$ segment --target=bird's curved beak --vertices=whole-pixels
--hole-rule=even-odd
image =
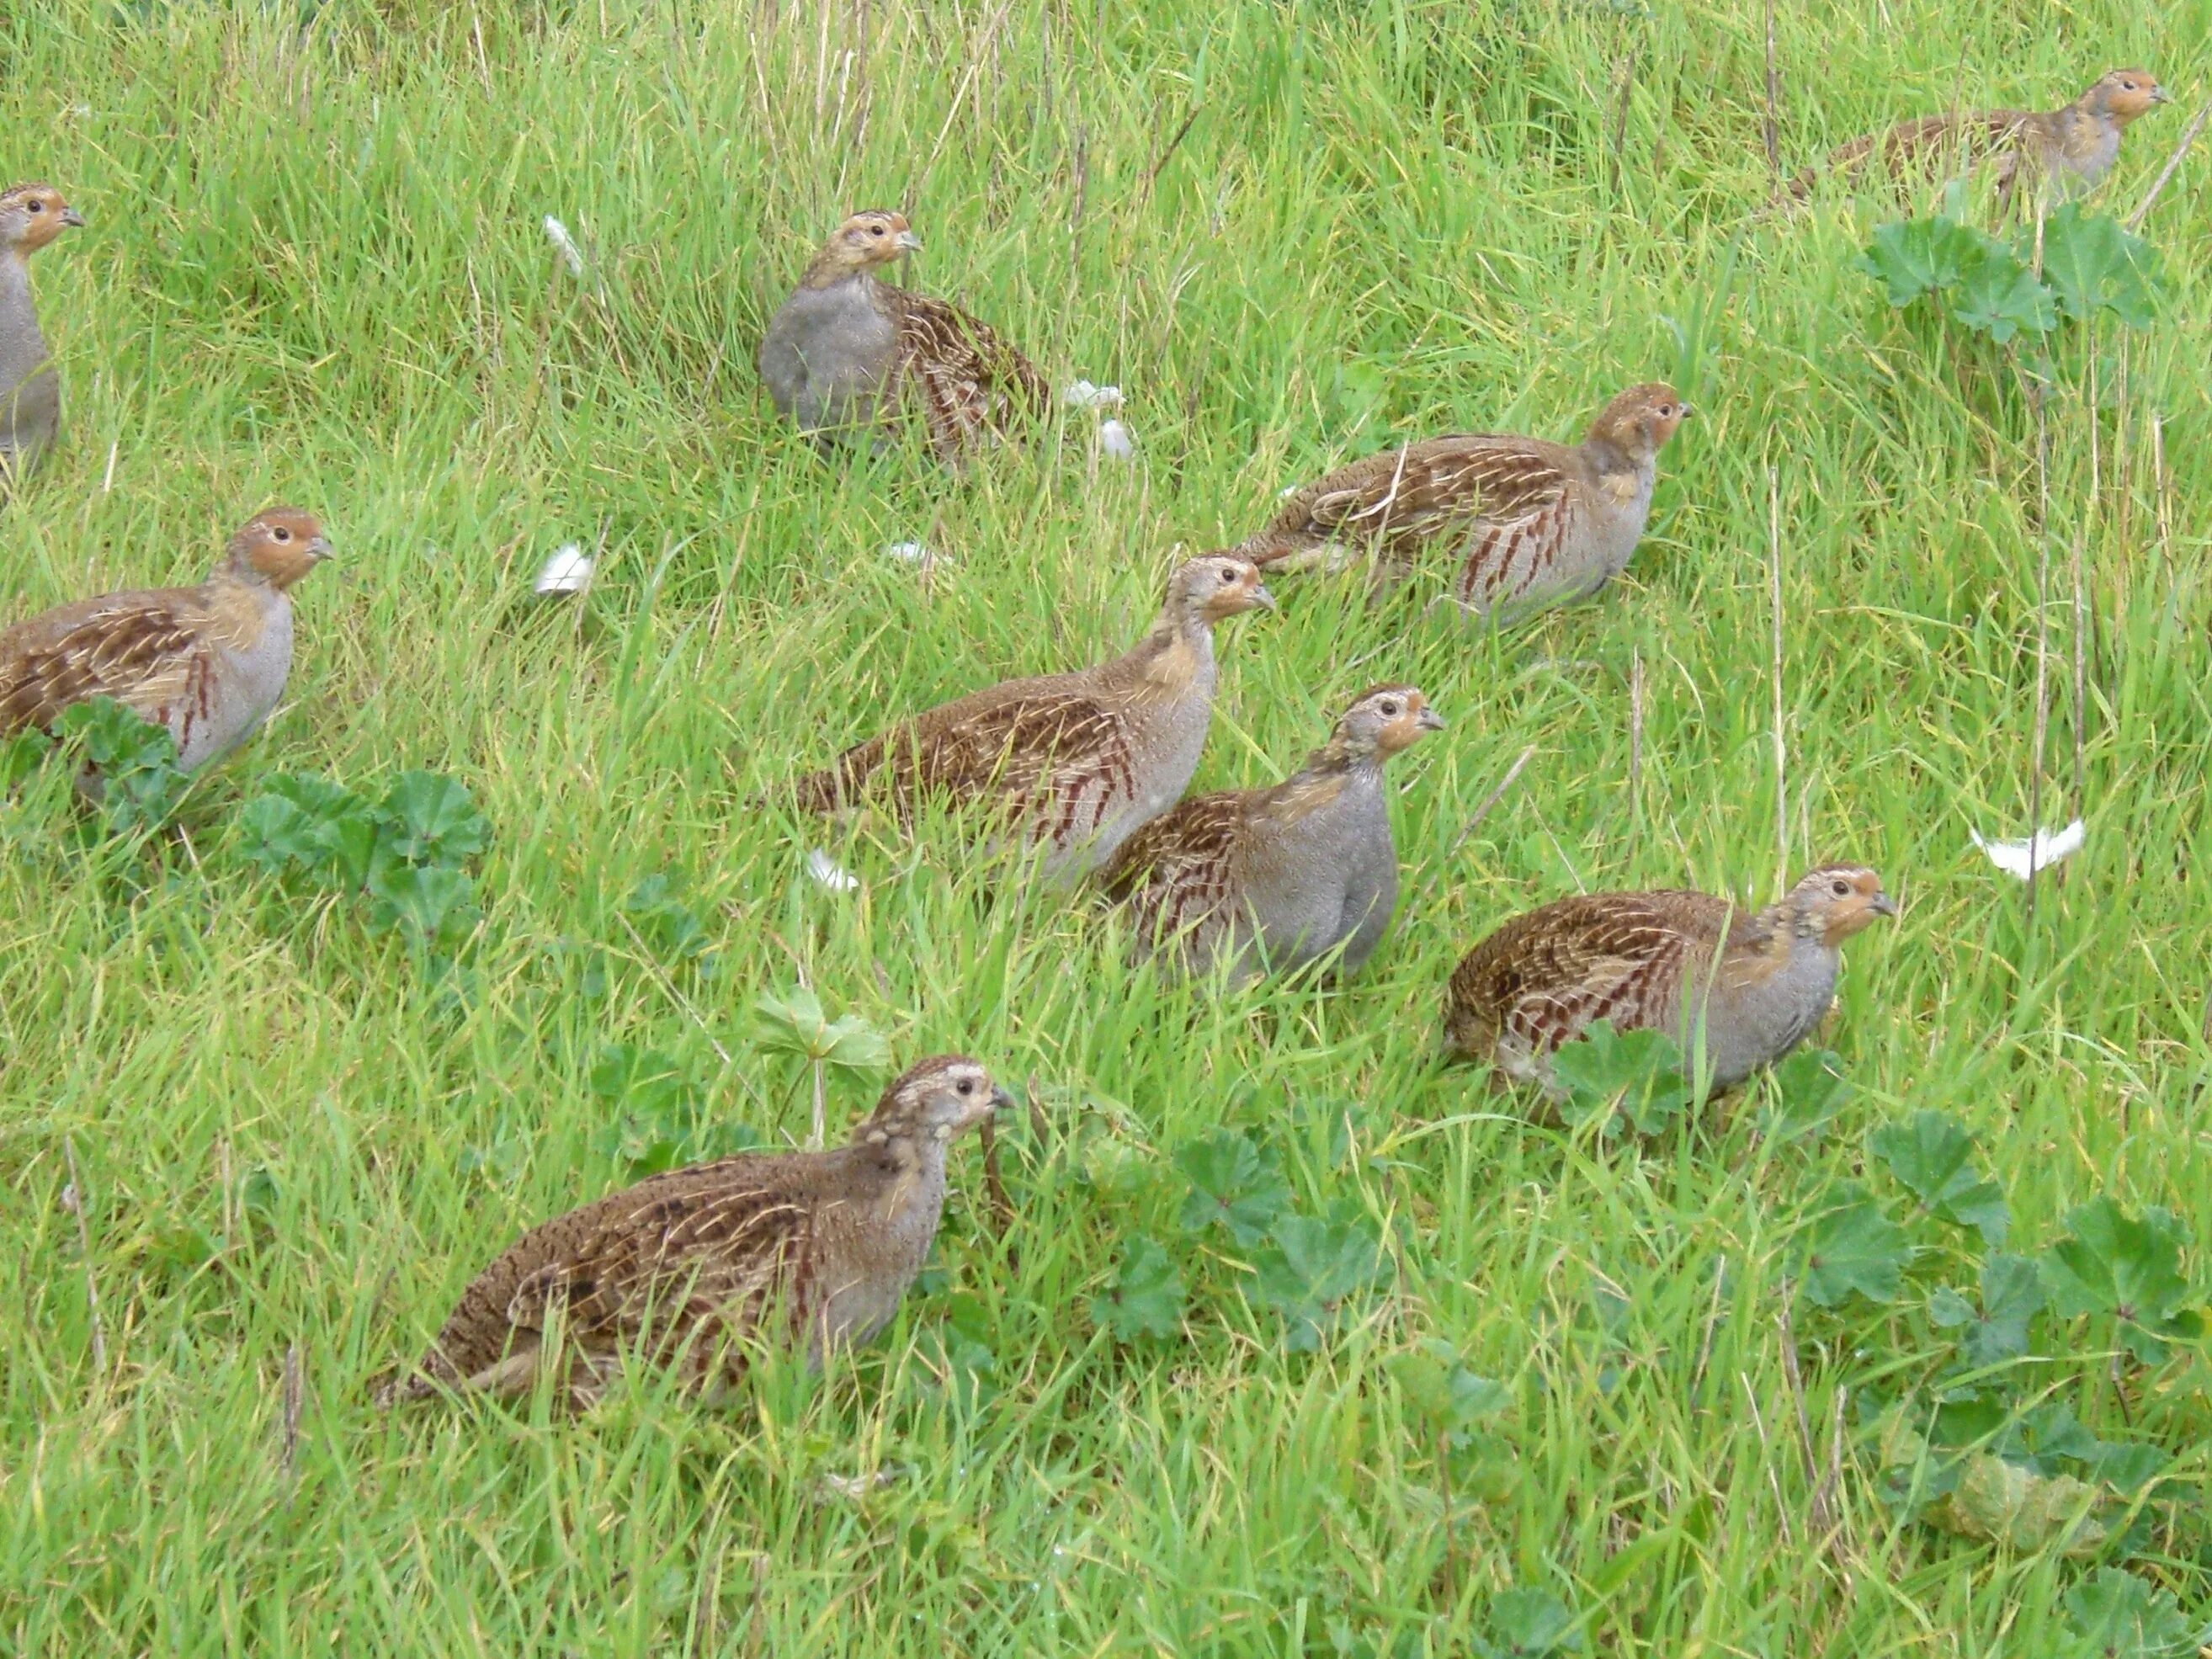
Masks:
[[[2161,86],[2153,87],[2150,94],[2151,100],[2154,103],[2167,103],[2172,101],[2172,95]]]
[[[1875,915],[1886,917],[1895,917],[1899,913],[1899,907],[1885,892],[1877,891],[1870,902],[1870,908]]]
[[[1433,707],[1425,705],[1419,711],[1416,719],[1416,726],[1419,730],[1425,732],[1435,732],[1446,729],[1448,722]]]
[[[311,539],[305,550],[310,557],[319,563],[329,561],[335,556],[334,550],[326,537],[319,534]]]
[[[1249,599],[1253,607],[1271,611],[1277,611],[1277,602],[1264,583],[1255,586],[1250,591]]]
[[[994,1085],[988,1103],[993,1111],[1012,1109],[1017,1103],[1012,1094],[1003,1085]]]
[[[898,234],[895,246],[901,253],[918,252],[922,248],[921,240],[911,229],[902,231]]]
[[[82,228],[86,227],[87,222],[83,216],[76,209],[64,206],[61,214],[61,222],[64,226]]]
[[[1678,407],[1679,410],[1678,418],[1684,421],[1692,418],[1697,413],[1695,406],[1686,401],[1680,404]]]

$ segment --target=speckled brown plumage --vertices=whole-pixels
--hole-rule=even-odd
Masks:
[[[876,274],[921,246],[902,214],[868,209],[849,217],[812,258],[798,287],[770,320],[758,355],[758,367],[779,412],[818,435],[883,442],[907,419],[917,421],[939,459],[954,464],[981,444],[1012,434],[1049,410],[1050,388],[1029,361],[996,331],[947,301],[887,285]]]
[[[980,1064],[958,1055],[921,1060],[893,1083],[846,1146],[822,1152],[745,1154],[659,1175],[539,1225],[504,1251],[471,1283],[417,1366],[371,1385],[380,1407],[450,1389],[526,1394],[548,1368],[571,1406],[590,1405],[627,1357],[671,1370],[685,1388],[710,1394],[741,1376],[755,1340],[803,1347],[815,1367],[834,1348],[866,1340],[891,1318],[934,1241],[945,1196],[946,1146],[1006,1101]]]
[[[1130,837],[1101,878],[1107,896],[1128,906],[1139,951],[1160,951],[1198,973],[1228,957],[1238,978],[1296,969],[1342,948],[1338,965],[1346,973],[1361,966],[1383,935],[1395,905],[1398,874],[1383,785],[1383,763],[1443,724],[1416,686],[1385,684],[1370,689],[1352,702],[1323,745],[1291,776],[1272,787],[1210,794],[1187,800]]]
[[[282,696],[292,657],[291,586],[329,555],[330,547],[313,516],[289,508],[273,508],[253,518],[231,538],[224,562],[207,581],[195,586],[123,592],[64,605],[21,622],[0,634],[0,736],[27,726],[47,727],[69,707],[97,696],[112,698],[172,732],[185,770],[219,760],[252,733]]]
[[[1174,803],[1194,771],[1210,720],[1216,675],[1212,635],[1217,622],[1273,603],[1255,569],[1242,558],[1213,556],[1191,561],[1174,573],[1155,627],[1131,653],[1079,672],[1009,681],[939,706],[848,750],[832,766],[798,781],[796,800],[808,812],[836,812],[874,801],[906,821],[925,799],[987,804],[1026,842],[1043,847],[1048,876],[1078,878],[1109,858],[1127,835]]]
[[[1510,434],[1476,434],[1437,437],[1366,457],[1302,488],[1287,499],[1270,525],[1235,549],[1262,567],[1298,568],[1372,552],[1378,584],[1401,579],[1431,544],[1443,544],[1461,560],[1455,593],[1468,611],[1507,620],[1595,592],[1624,568],[1644,532],[1656,477],[1656,457],[1691,410],[1670,386],[1652,383],[1631,387],[1607,404],[1578,447]]]
[[[1790,192],[1799,201],[1808,198],[1824,173],[1856,179],[1874,167],[1897,180],[1925,175],[1947,164],[1988,163],[2001,200],[2008,202],[2024,180],[2050,185],[2061,198],[2085,193],[2102,182],[2115,163],[2124,128],[2167,96],[2154,77],[2139,69],[2110,71],[2072,102],[2050,112],[2002,110],[1954,112],[1904,121],[1881,133],[1862,136],[1834,149],[1821,165],[1804,170],[1791,181]]]
[[[1550,1054],[1601,1018],[1618,1030],[1660,1029],[1702,1056],[1716,1087],[1729,1087],[1786,1054],[1817,1025],[1832,1001],[1840,945],[1877,917],[1896,914],[1874,872],[1853,866],[1825,866],[1807,872],[1778,903],[1754,913],[1706,894],[1678,890],[1590,894],[1563,899],[1515,918],[1486,938],[1459,963],[1449,980],[1446,1013],[1447,1048],[1459,1058],[1491,1062],[1504,1077],[1551,1086]]]

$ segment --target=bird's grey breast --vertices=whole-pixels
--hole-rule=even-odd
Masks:
[[[893,323],[876,307],[866,282],[854,278],[821,289],[803,289],[792,295],[771,321],[761,352],[761,369],[779,410],[809,429],[866,422],[872,418],[896,357],[896,331]]]
[[[262,628],[251,642],[240,646],[215,644],[213,672],[197,678],[185,708],[171,710],[169,723],[177,738],[180,763],[187,771],[218,760],[256,733],[282,698],[288,681],[294,646],[293,615],[288,598],[274,595]]]

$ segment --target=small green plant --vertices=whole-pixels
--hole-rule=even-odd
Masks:
[[[2069,203],[2043,220],[2039,267],[2033,228],[2009,240],[1990,235],[1946,213],[1881,226],[1856,264],[1881,285],[1891,305],[1900,308],[1923,302],[1960,326],[2002,345],[2022,335],[2043,341],[2064,321],[2084,322],[2107,312],[2131,328],[2148,327],[2156,308],[2155,259],[2149,245],[2110,218]]]
[[[1559,1109],[1561,1120],[1571,1127],[1595,1122],[1607,1137],[1626,1128],[1644,1135],[1658,1134],[1672,1124],[1693,1097],[1680,1047],[1663,1032],[1648,1029],[1617,1033],[1608,1019],[1593,1020],[1577,1040],[1562,1046],[1553,1056],[1553,1073],[1565,1094]]]
[[[54,726],[62,751],[97,770],[100,780],[99,813],[112,834],[128,836],[157,830],[170,819],[189,786],[189,776],[178,767],[178,749],[167,727],[147,721],[118,701],[99,696],[65,709]]]
[[[1166,1250],[1152,1239],[1139,1235],[1127,1241],[1109,1288],[1091,1301],[1092,1323],[1108,1331],[1117,1342],[1126,1345],[1143,1340],[1165,1340],[1178,1334],[1185,1298],[1184,1279]]]
[[[1379,1233],[1371,1219],[1350,1203],[1339,1203],[1326,1218],[1285,1214],[1272,1227],[1269,1244],[1260,1255],[1255,1278],[1248,1282],[1248,1294],[1278,1314],[1283,1322],[1285,1346],[1291,1352],[1316,1352],[1335,1333],[1341,1321],[1385,1281],[1389,1270]]]
[[[861,1016],[848,1013],[831,1020],[815,991],[803,985],[779,993],[763,994],[756,1001],[759,1045],[765,1049],[798,1056],[808,1063],[813,1085],[812,1145],[822,1146],[826,1132],[825,1068],[831,1067],[871,1077],[889,1069],[892,1058],[889,1038]]]

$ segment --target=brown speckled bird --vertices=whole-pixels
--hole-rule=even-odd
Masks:
[[[1338,969],[1347,974],[1364,963],[1388,928],[1397,894],[1397,862],[1385,796],[1383,763],[1445,723],[1415,686],[1385,684],[1363,693],[1339,720],[1329,739],[1291,777],[1273,787],[1204,795],[1184,802],[1132,836],[1103,876],[1105,892],[1131,907],[1140,949],[1157,948],[1201,974],[1226,956],[1240,983],[1267,972],[1291,972],[1342,947]]]
[[[1840,864],[1806,872],[1780,902],[1754,913],[1703,893],[1677,890],[1592,894],[1563,899],[1515,918],[1488,936],[1460,962],[1449,980],[1446,1016],[1447,1049],[1457,1058],[1490,1062],[1503,1077],[1552,1089],[1551,1054],[1596,1019],[1608,1019],[1616,1030],[1657,1029],[1680,1042],[1693,1065],[1702,1062],[1716,1088],[1729,1087],[1786,1054],[1816,1027],[1832,1003],[1842,944],[1878,918],[1897,914],[1875,872]]]
[[[0,479],[13,471],[27,471],[57,434],[61,416],[58,386],[36,313],[27,261],[30,256],[56,240],[65,228],[83,227],[85,221],[50,185],[25,182],[0,191]]]
[[[231,537],[223,564],[198,586],[121,592],[62,606],[17,623],[0,635],[0,737],[31,726],[46,729],[70,705],[100,696],[116,699],[150,722],[166,726],[175,741],[181,769],[191,771],[222,759],[256,732],[282,697],[293,658],[293,622],[289,589],[331,553],[317,520],[304,512],[279,507],[258,514]]]
[[[471,1281],[419,1364],[372,1385],[380,1408],[449,1389],[526,1394],[546,1370],[574,1409],[593,1404],[628,1355],[672,1370],[688,1389],[710,1396],[742,1377],[754,1339],[802,1348],[817,1370],[830,1351],[865,1341],[888,1322],[925,1261],[939,1227],[945,1191],[947,1145],[1008,1102],[979,1063],[962,1056],[922,1060],[892,1083],[845,1146],[824,1152],[741,1155],[659,1175],[533,1228]]]
[[[1570,447],[1528,437],[1484,434],[1445,435],[1369,456],[1302,488],[1288,498],[1271,525],[1234,549],[1266,569],[1330,562],[1373,549],[1378,587],[1401,579],[1430,544],[1444,544],[1461,562],[1455,594],[1468,612],[1506,623],[1595,592],[1625,568],[1644,534],[1655,484],[1656,455],[1692,410],[1670,386],[1650,382],[1621,392],[1598,416],[1581,445]]]
[[[1955,162],[1990,162],[2001,201],[2009,204],[2021,182],[2049,189],[2061,201],[2087,194],[2104,180],[2116,162],[2124,129],[2168,96],[2154,77],[2142,70],[2118,70],[2103,76],[2075,100],[2051,112],[2004,110],[1948,113],[1903,122],[1881,133],[1861,137],[1835,149],[1820,166],[1805,170],[1790,183],[1790,193],[1800,201],[1808,197],[1824,171],[1856,177],[1872,165],[1900,179]]]
[[[1217,676],[1212,631],[1218,622],[1273,603],[1254,566],[1242,558],[1217,555],[1190,560],[1174,573],[1152,630],[1127,655],[1081,672],[1006,682],[939,706],[848,750],[830,767],[799,781],[795,790],[802,810],[836,813],[873,800],[908,820],[924,799],[994,805],[1030,845],[1042,846],[1042,874],[1056,883],[1077,880],[1109,860],[1129,835],[1172,805],[1189,785],[1209,728]]]
[[[849,217],[812,258],[795,290],[770,319],[757,364],[779,412],[806,431],[826,436],[862,435],[880,447],[902,418],[918,418],[939,459],[954,464],[978,445],[1044,416],[1051,403],[1048,386],[1026,358],[996,332],[957,307],[879,282],[876,273],[921,246],[903,215],[869,209]]]

